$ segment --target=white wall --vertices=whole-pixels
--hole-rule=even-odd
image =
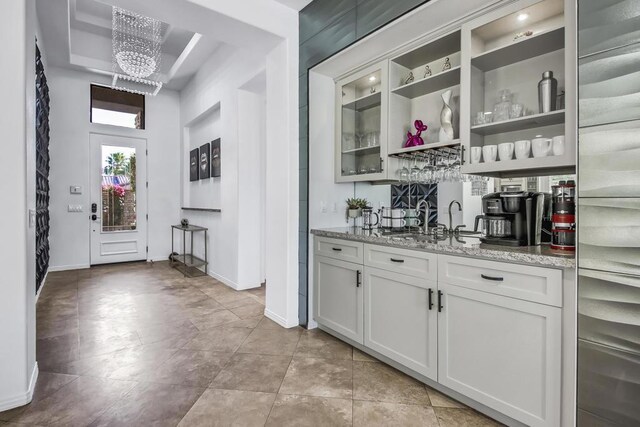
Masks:
[[[207,35],[217,32],[218,39],[237,46],[244,46],[252,51],[244,59],[260,58],[262,54],[266,55],[266,170],[265,174],[266,192],[265,221],[267,225],[265,236],[265,272],[267,281],[265,314],[283,326],[290,327],[298,325],[298,219],[299,215],[298,170],[298,30],[298,12],[272,0],[259,0],[236,2],[221,0],[190,0],[191,5],[199,5],[216,13],[251,26],[248,32],[246,28],[236,31],[238,27],[225,20],[215,19],[223,24],[219,27],[212,26],[209,19],[200,19],[201,33]],[[194,118],[212,103],[210,99],[220,99],[222,95],[211,90],[211,85],[202,88],[206,94],[194,93],[191,111],[183,111],[183,117]],[[146,6],[141,0],[128,0],[140,10]],[[226,103],[221,102],[223,117]],[[253,36],[259,37],[246,43]],[[206,80],[206,76],[201,76],[200,80]],[[239,71],[242,76],[246,69]],[[225,148],[222,153],[224,163]]]
[[[89,182],[89,133],[96,132],[147,139],[148,157],[148,243],[149,249],[148,260],[167,260],[170,252],[171,239],[170,225],[179,222],[180,186],[180,154],[179,97],[176,92],[164,89],[155,97],[146,96],[146,130],[131,129],[90,123],[90,83],[110,84],[110,79],[104,76],[51,67],[47,71],[50,89],[51,105],[50,121],[51,133],[50,149],[51,163],[50,179],[51,191],[50,207],[51,225],[50,241],[51,249],[51,270],[60,270],[89,267],[90,261],[90,228],[89,216],[91,204]],[[69,188],[72,184],[83,186],[83,195],[70,195]],[[66,211],[69,204],[83,205],[83,213],[70,213]]]
[[[0,268],[3,272],[0,287],[0,411],[28,403],[31,399],[37,375],[37,365],[35,361],[35,228],[28,221],[30,209],[35,214],[35,38],[37,24],[34,0],[22,2],[4,2],[0,8],[0,39],[12,41],[4,45],[3,54],[12,61],[6,61],[0,69],[0,91],[4,101],[0,109],[0,130],[3,136],[3,151],[0,157],[0,193],[7,195],[0,219],[0,232],[6,244],[0,246]]]
[[[183,206],[195,208],[220,208],[221,213],[182,211],[181,216],[189,219],[191,223],[207,227],[209,231],[209,274],[236,289],[246,289],[259,286],[263,279],[260,266],[260,223],[253,210],[261,196],[260,180],[261,174],[259,152],[265,141],[264,128],[264,101],[258,95],[239,89],[265,68],[265,59],[251,55],[239,49],[224,45],[207,61],[180,94],[181,125],[183,138],[182,157],[182,194]],[[221,177],[190,182],[188,166],[189,151],[218,137],[221,137]],[[201,241],[196,240],[196,253],[202,256]]]
[[[298,287],[299,197],[299,151],[298,138],[299,134],[298,113],[298,30],[280,44],[267,55],[266,75],[267,84],[266,171],[266,273],[267,281],[265,314],[273,320],[286,327],[298,326]],[[297,12],[294,22],[287,22],[286,26],[291,32],[293,23],[297,29]]]

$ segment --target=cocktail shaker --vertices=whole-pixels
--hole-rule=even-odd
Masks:
[[[542,80],[538,84],[539,108],[539,113],[547,113],[556,110],[557,92],[557,80],[553,76],[553,71],[547,71],[542,74]]]

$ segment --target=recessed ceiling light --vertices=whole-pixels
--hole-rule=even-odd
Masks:
[[[534,137],[539,138],[543,137],[541,136],[543,135],[537,135]]]
[[[369,81],[374,82],[376,79],[376,77],[374,76],[370,76],[369,79]]]
[[[529,15],[525,13],[522,13],[518,15],[517,19],[520,21],[525,21],[529,16]]]

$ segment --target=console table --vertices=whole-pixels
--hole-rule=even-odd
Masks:
[[[207,274],[208,259],[207,252],[207,228],[195,225],[171,225],[172,242],[171,257],[170,255],[171,266],[183,272],[185,277],[193,277],[202,276]],[[193,233],[204,232],[204,260],[193,255]],[[174,247],[174,235],[176,230],[182,233],[182,254],[176,254]],[[190,232],[190,250],[187,254],[186,235]]]

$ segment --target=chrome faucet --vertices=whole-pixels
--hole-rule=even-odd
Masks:
[[[416,210],[418,214],[419,215],[423,206],[425,207],[424,215],[425,221],[424,219],[423,229],[426,233],[427,229],[428,231],[429,214],[431,206],[429,202],[425,197],[418,202],[416,206]]]
[[[448,209],[449,223],[448,233],[452,234],[460,229],[458,228],[465,227],[463,226],[459,226],[454,229],[453,227],[452,210],[453,205],[457,204],[458,208],[458,211],[461,212],[462,210],[461,204],[457,200],[453,200],[449,205]]]

